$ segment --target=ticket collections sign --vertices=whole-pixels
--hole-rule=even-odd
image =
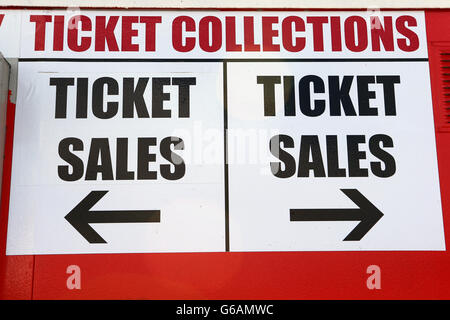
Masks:
[[[365,12],[211,12],[86,11],[80,12],[49,11],[26,11],[16,18],[19,64],[7,249],[9,255],[27,254],[261,251],[425,250],[445,250],[424,17],[422,12],[385,12],[375,15]]]

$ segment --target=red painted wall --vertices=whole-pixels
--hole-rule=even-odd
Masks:
[[[230,253],[108,254],[68,255],[5,256],[6,238],[14,117],[14,105],[10,103],[8,107],[6,144],[0,222],[0,298],[5,299],[450,299],[450,252],[290,252],[268,253]],[[435,116],[437,149],[446,242],[446,248],[450,246],[450,132],[446,133],[442,124],[443,112],[442,70],[440,62],[442,49],[450,46],[450,10],[427,10],[426,17],[434,110]],[[381,267],[382,290],[369,290],[366,285],[367,267],[374,264]],[[69,290],[66,286],[66,268],[73,264],[81,267],[81,290]]]

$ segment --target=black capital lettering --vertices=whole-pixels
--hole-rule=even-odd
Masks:
[[[180,179],[184,176],[185,172],[185,164],[183,159],[177,154],[171,150],[171,145],[173,145],[175,150],[184,150],[184,142],[181,138],[175,137],[166,137],[161,141],[160,146],[160,152],[162,156],[172,164],[174,168],[173,173],[171,170],[171,165],[165,164],[160,165],[160,172],[162,177],[168,180],[176,180]]]
[[[294,141],[291,136],[285,135],[276,135],[270,139],[269,146],[270,152],[277,158],[282,162],[270,162],[271,171],[274,176],[280,178],[289,178],[295,174],[296,167],[296,163],[294,158],[287,152],[281,148],[281,144],[285,148],[294,148]],[[284,163],[284,170],[281,168]]]
[[[145,101],[143,96],[148,82],[150,78],[139,78],[136,87],[134,85],[134,78],[123,78],[123,118],[134,118],[134,108],[136,111],[138,118],[150,118]]]
[[[119,180],[133,180],[134,178],[134,172],[130,171],[128,171],[128,138],[117,138],[116,169],[116,179]]]
[[[104,111],[104,86],[107,85],[107,95],[118,95],[119,91],[119,87],[117,82],[115,79],[108,77],[103,77],[96,80],[93,84],[92,101],[92,105],[93,113],[97,118],[104,119],[109,119],[113,117],[117,114],[118,110],[118,102],[106,102],[106,111]]]
[[[148,167],[149,162],[156,162],[156,155],[149,152],[149,146],[156,146],[156,138],[152,137],[144,137],[142,138],[138,138],[138,151],[137,180],[153,180],[157,179],[157,173],[154,171],[150,171]]]
[[[373,136],[369,140],[369,146],[370,152],[384,163],[384,168],[383,170],[381,162],[371,162],[370,166],[373,174],[379,177],[384,178],[390,177],[394,175],[396,171],[396,163],[394,157],[386,151],[381,148],[393,148],[393,141],[391,137],[387,135],[383,134],[378,134]]]
[[[57,119],[62,118],[66,118],[67,114],[67,94],[68,86],[74,86],[74,78],[50,78],[50,86],[56,86],[55,112],[55,118]]]
[[[360,160],[366,159],[366,152],[359,150],[359,144],[365,143],[365,135],[348,135],[347,138],[348,165],[349,173],[349,177],[368,177],[368,169],[361,168],[360,164]]]
[[[263,84],[263,89],[264,111],[264,116],[275,116],[275,84],[281,84],[281,76],[257,76],[257,84]]]
[[[188,78],[172,78],[172,83],[173,85],[177,85],[179,88],[178,92],[179,102],[179,117],[182,118],[189,118],[190,116],[190,86],[192,86],[196,85],[196,78],[192,77]]]
[[[369,90],[369,84],[375,83],[375,76],[357,76],[357,89],[358,93],[359,115],[362,116],[378,116],[378,111],[376,107],[370,107],[370,99],[375,99],[375,91]]]
[[[298,177],[309,177],[309,173],[312,169],[315,177],[325,177],[325,172],[318,136],[316,135],[304,135],[301,139],[299,160],[298,173]]]
[[[350,90],[353,80],[354,76],[344,76],[340,85],[339,82],[339,76],[331,76],[328,78],[329,86],[330,112],[331,116],[341,116],[341,106],[346,116],[356,116],[356,112],[354,106],[350,97]]]
[[[157,118],[171,118],[171,110],[167,110],[163,108],[163,102],[170,99],[170,93],[164,92],[164,86],[171,84],[170,78],[152,78],[152,117]]]
[[[320,116],[325,110],[325,100],[314,100],[314,108],[312,108],[311,103],[311,90],[310,85],[313,83],[314,93],[325,93],[325,86],[323,81],[320,77],[313,75],[308,75],[303,77],[302,77],[299,83],[300,108],[303,114],[307,116],[313,117]]]
[[[110,149],[109,145],[108,138],[92,138],[91,143],[87,166],[86,173],[86,180],[97,180],[97,175],[100,173],[102,176],[101,180],[113,180],[113,171],[111,157]]]
[[[400,83],[400,76],[378,76],[376,77],[377,83],[381,83],[383,84],[383,88],[385,108],[385,115],[388,116],[395,116],[396,114],[396,106],[395,93],[395,89],[394,85]]]
[[[69,171],[70,167],[66,165],[62,165],[58,166],[58,175],[62,180],[67,181],[76,181],[82,178],[84,170],[84,165],[82,160],[69,150],[72,146],[72,151],[83,151],[83,143],[79,138],[69,137],[64,139],[59,143],[58,152],[60,157],[69,164],[72,168],[72,172]]]

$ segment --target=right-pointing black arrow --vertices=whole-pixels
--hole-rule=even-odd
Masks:
[[[356,204],[360,208],[338,209],[290,209],[290,221],[361,221],[347,236],[344,241],[360,241],[380,219],[384,214],[379,210],[366,198],[356,189],[341,189],[342,192]]]
[[[92,223],[137,223],[160,222],[160,210],[132,210],[110,211],[99,211],[89,210],[109,191],[92,191],[76,206],[64,217],[89,243],[107,243],[90,225]]]

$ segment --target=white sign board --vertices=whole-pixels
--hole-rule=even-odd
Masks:
[[[424,18],[422,12],[383,12],[373,16],[366,12],[230,12],[88,11],[67,13],[63,11],[26,11],[21,15],[19,68],[8,233],[7,254],[120,253],[238,251],[445,250]]]
[[[222,87],[221,66],[217,64],[178,63],[171,73],[169,63],[121,63],[119,69],[116,63],[22,63],[20,67],[18,91],[31,93],[18,96],[15,131],[14,165],[11,192],[9,250],[25,253],[49,253],[72,252],[102,252],[217,251],[224,250],[224,189],[223,166],[217,165],[203,166],[186,164],[183,159],[185,152],[193,146],[193,132],[196,121],[215,128],[223,127]],[[223,154],[223,139],[216,142],[218,151]],[[132,99],[135,93],[134,105],[123,100],[124,95]],[[174,136],[175,130],[184,129],[183,135]],[[93,229],[91,223],[103,223]]]
[[[232,63],[228,65],[228,88],[229,130],[251,128],[261,132],[270,130],[276,132],[268,139],[248,140],[258,150],[266,151],[259,165],[229,164],[230,229],[231,249],[249,251],[335,250],[419,250],[442,248],[444,244],[432,114],[431,103],[428,62],[316,62]],[[231,138],[228,149],[239,150],[236,140]]]

